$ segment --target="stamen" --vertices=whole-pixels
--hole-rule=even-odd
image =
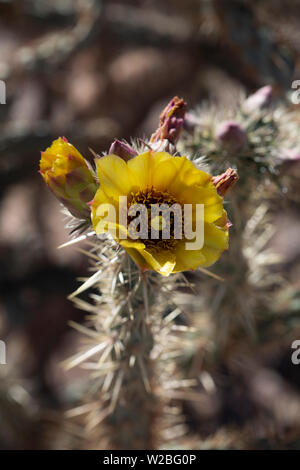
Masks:
[[[175,226],[174,214],[171,210],[169,220],[165,219],[163,214],[156,215],[151,218],[151,209],[152,205],[164,205],[170,208],[174,204],[181,204],[174,197],[167,192],[155,190],[153,187],[143,191],[132,192],[128,199],[128,209],[135,204],[141,204],[145,206],[148,212],[148,238],[141,238],[140,240],[145,244],[148,249],[150,248],[154,251],[165,250],[172,250],[177,245],[177,239],[174,238]],[[163,238],[163,231],[169,228],[170,237],[167,239]],[[135,217],[131,216],[128,216],[128,226]],[[183,219],[182,221],[182,227],[183,225]]]

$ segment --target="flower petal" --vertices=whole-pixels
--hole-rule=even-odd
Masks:
[[[151,267],[151,268],[158,272],[162,275],[167,276],[173,271],[176,261],[175,254],[165,250],[163,252],[162,250],[155,252],[150,253],[150,250],[144,250],[139,252]]]
[[[169,192],[175,196],[180,200],[181,195],[187,188],[196,185],[200,186],[204,186],[208,185],[211,179],[211,176],[203,171],[198,169],[193,162],[189,160],[184,156],[182,157],[172,157],[173,163],[176,167],[177,171],[174,178],[169,186]]]
[[[171,159],[172,158],[168,153],[164,152],[153,152],[150,150],[146,152],[135,157],[128,161],[128,167],[137,185],[139,190],[144,190],[153,186],[154,186],[153,178],[156,173],[156,170],[160,164]]]
[[[209,247],[218,249],[222,251],[226,249],[228,249],[228,230],[225,230],[213,224],[204,223],[204,244]]]
[[[177,244],[176,251],[176,264],[173,271],[174,273],[187,270],[196,269],[199,267],[206,267],[210,266],[216,262],[220,256],[224,248],[218,248],[212,247],[205,245],[199,250],[187,250],[185,246],[185,242],[184,240]]]
[[[131,174],[125,161],[119,157],[115,155],[108,155],[98,159],[96,162],[97,170],[97,174],[99,179],[100,185],[104,192],[110,197],[118,201],[120,195],[126,195],[130,192],[133,183]]]
[[[204,220],[211,223],[214,222],[222,216],[223,212],[223,200],[217,193],[215,188],[213,184],[203,187],[195,186],[189,187],[183,190],[181,194],[181,202],[185,204],[202,204],[204,205]],[[193,207],[193,212],[195,212],[195,208]]]
[[[132,248],[137,250],[141,250],[145,249],[145,245],[144,243],[137,240],[125,239],[127,240],[119,240],[120,245],[127,250],[128,248]]]
[[[126,251],[129,255],[134,261],[141,270],[144,271],[149,269],[153,269],[151,267],[141,255],[139,250],[132,248],[128,247],[127,246]]]
[[[158,272],[162,275],[167,276],[172,272],[174,267],[176,263],[175,254],[172,252],[165,250],[161,250],[155,251],[148,249],[138,249],[139,256],[143,258],[142,266],[147,267],[147,269],[154,270]],[[129,251],[126,247],[126,251],[130,252]]]
[[[174,272],[184,271],[186,270],[195,269],[200,266],[205,262],[205,258],[201,251],[203,250],[186,250],[185,244],[186,242],[184,239],[177,244],[176,249],[176,264],[174,268]]]

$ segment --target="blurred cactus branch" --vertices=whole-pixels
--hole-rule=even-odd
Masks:
[[[155,447],[154,423],[157,413],[157,401],[154,392],[154,370],[150,354],[153,347],[153,336],[151,322],[151,307],[153,300],[148,288],[147,273],[142,274],[128,255],[117,256],[112,244],[96,263],[97,268],[94,286],[99,288],[99,296],[93,296],[95,303],[89,306],[79,298],[72,295],[76,306],[92,313],[92,327],[86,330],[86,335],[99,340],[92,343],[90,350],[80,353],[66,363],[68,368],[83,363],[83,367],[91,369],[93,381],[98,377],[98,386],[95,394],[99,397],[87,419],[87,430],[91,432],[96,430],[97,439],[109,448],[120,449],[150,449]],[[92,363],[91,359],[97,350],[101,351],[100,358]],[[92,260],[100,248],[95,244],[90,255]],[[88,280],[87,288],[94,284]],[[85,288],[85,284],[79,290],[79,294]],[[95,398],[91,397],[94,403]]]
[[[6,79],[25,70],[32,72],[44,72],[58,67],[81,49],[88,46],[94,39],[101,29],[102,23],[102,0],[93,0],[89,2],[80,1],[76,2],[77,8],[76,14],[77,22],[73,28],[55,33],[50,33],[35,41],[19,48],[11,64],[7,66],[5,76]]]

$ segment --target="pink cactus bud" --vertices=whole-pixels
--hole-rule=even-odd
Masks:
[[[216,137],[219,142],[222,146],[227,148],[228,150],[235,151],[241,150],[246,144],[248,139],[247,138],[247,134],[236,121],[225,121],[219,125],[216,131]]]
[[[127,144],[119,140],[115,140],[111,145],[109,150],[109,154],[113,154],[118,156],[124,160],[124,161],[128,161],[129,160],[133,157],[137,155],[137,152],[131,147]]]
[[[195,115],[191,113],[186,113],[183,124],[184,129],[188,132],[193,133],[196,127],[201,127],[201,122],[199,118]]]
[[[171,144],[175,145],[179,138],[183,125],[185,115],[186,111],[186,104],[183,99],[180,99],[176,96],[170,101],[163,111],[160,116],[160,121],[159,126],[155,133],[151,137],[150,141],[155,142],[167,139]]]
[[[243,107],[244,111],[248,112],[248,113],[268,107],[271,103],[273,94],[273,91],[272,86],[268,85],[259,89],[253,94],[248,97],[243,104]]]
[[[298,162],[300,161],[300,149],[298,148],[295,149],[282,149],[280,153],[277,158],[283,162],[293,163]]]

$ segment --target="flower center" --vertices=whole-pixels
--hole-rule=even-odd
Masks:
[[[152,188],[146,190],[131,193],[128,199],[128,211],[136,205],[141,205],[145,208],[144,213],[146,220],[146,230],[141,230],[140,223],[138,229],[141,233],[139,239],[145,244],[146,248],[156,251],[163,249],[166,250],[172,250],[175,246],[177,242],[176,229],[182,232],[183,218],[181,212],[181,205],[173,196],[166,192],[159,191]],[[130,224],[136,217],[128,214],[128,218],[129,236],[131,232]],[[175,214],[179,210],[180,214]],[[141,217],[141,222],[144,220]]]
[[[166,228],[167,224],[167,223],[163,216],[161,215],[157,215],[151,219],[151,228],[152,228],[156,231],[161,231]]]

